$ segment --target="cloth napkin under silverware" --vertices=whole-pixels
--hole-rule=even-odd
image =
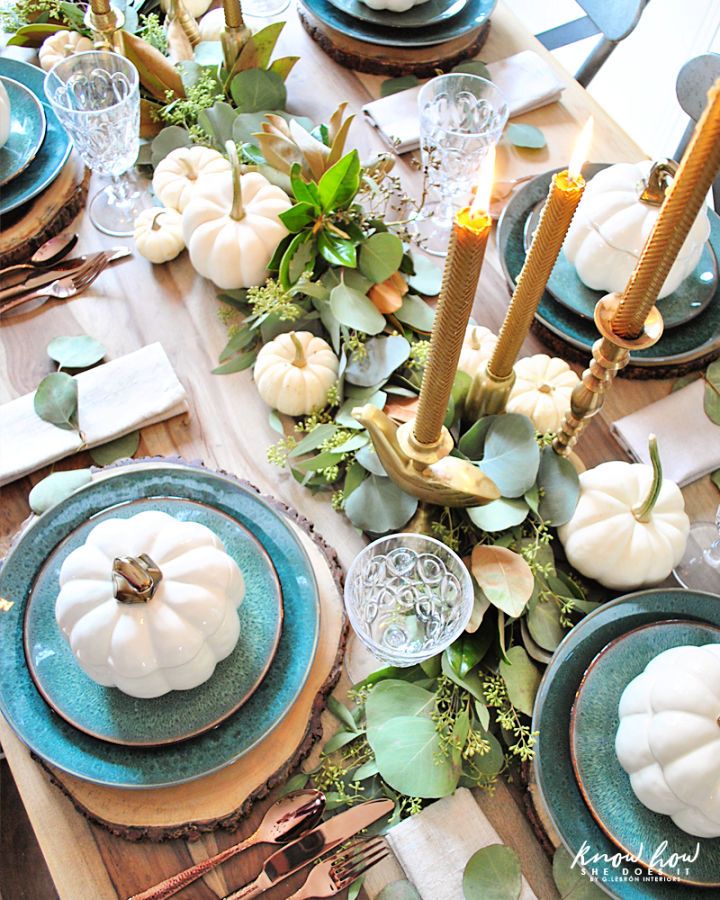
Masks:
[[[491,79],[508,100],[510,118],[559,100],[564,86],[551,67],[535,52],[528,50],[487,65]],[[420,137],[420,128],[418,108],[419,86],[366,104],[363,109],[366,118],[379,132],[396,153],[402,154],[418,148]]]
[[[188,411],[186,393],[160,343],[154,343],[134,352],[81,373],[77,375],[79,425],[85,440],[75,431],[65,430],[42,420],[35,412],[33,404],[34,392],[0,406],[0,486],[80,450],[103,444],[146,425],[150,425]]]
[[[502,842],[468,789],[461,788],[453,795],[434,802],[420,813],[406,819],[391,829],[385,837],[409,879],[415,886],[423,900],[456,900],[463,897],[462,881],[465,867],[471,856],[481,848]],[[536,896],[524,877],[519,900],[535,900]]]
[[[714,424],[703,411],[703,400],[705,385],[702,378],[640,410],[616,421],[611,428],[621,444],[633,459],[649,464],[648,437],[652,434],[656,434],[664,476],[683,486],[687,485],[720,467],[720,427]]]

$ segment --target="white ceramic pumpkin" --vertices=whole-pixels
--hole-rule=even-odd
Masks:
[[[231,164],[222,154],[211,148],[199,146],[194,146],[187,148],[178,148],[172,151],[161,161],[155,169],[152,182],[154,192],[163,205],[182,213],[190,201],[205,190],[211,190],[219,185],[226,186]]]
[[[458,365],[458,369],[473,378],[491,357],[497,342],[497,336],[486,327],[472,324],[467,326]]]
[[[399,13],[404,12],[427,1],[428,0],[360,0],[366,5],[371,8],[377,10],[386,10],[392,12]]]
[[[188,13],[194,18],[197,19],[205,13],[211,5],[212,0],[183,0],[183,4]],[[171,0],[161,0],[161,6],[164,12],[169,13],[171,9]]]
[[[164,208],[152,207],[141,211],[134,224],[134,240],[139,253],[153,263],[157,264],[166,262],[176,258],[185,247],[182,231],[182,215],[172,208]]]
[[[609,588],[627,590],[655,584],[668,576],[684,555],[690,525],[681,491],[675,483],[663,478],[655,438],[650,438],[651,465],[638,464],[615,461],[604,463],[579,475],[580,493],[576,509],[568,523],[558,529],[558,534],[570,564],[582,574],[594,579]]]
[[[580,379],[564,360],[543,354],[520,359],[514,366],[516,378],[506,406],[507,411],[526,415],[533,423],[537,431],[543,434],[557,431],[560,427],[565,415],[569,411],[571,394]]]
[[[5,87],[0,79],[0,149],[6,143],[10,134],[11,124],[11,106],[9,96]]]
[[[171,690],[189,690],[209,679],[218,663],[232,652],[239,638],[238,608],[245,592],[242,572],[212,531],[199,523],[178,520],[163,512],[149,510],[125,519],[106,519],[91,530],[84,544],[70,553],[60,569],[60,591],[55,606],[56,619],[80,666],[91,679],[104,686],[114,686],[133,697],[147,698],[160,696]]]
[[[664,193],[664,184],[668,171],[649,161],[644,161],[636,164],[622,163],[603,169],[590,180],[572,222],[563,247],[566,257],[574,265],[579,278],[588,288],[610,292],[620,292],[624,289],[657,218]],[[659,294],[662,298],[675,291],[684,279],[691,274],[698,262],[710,231],[707,209],[703,208],[695,221]]]
[[[278,216],[292,206],[291,201],[282,189],[270,183],[263,175],[253,172],[241,175],[236,150],[232,142],[228,142],[228,152],[232,161],[232,177],[227,175],[191,201],[183,212],[183,233],[192,264],[198,273],[210,279],[221,289],[247,288],[263,283],[267,276],[267,267],[279,243],[289,233]]]
[[[60,61],[76,53],[87,52],[93,50],[93,42],[87,37],[75,31],[61,30],[50,35],[44,40],[38,51],[39,62],[43,70],[48,71]]]
[[[339,361],[328,342],[306,331],[281,334],[261,348],[255,363],[254,376],[259,394],[266,403],[280,412],[292,416],[308,415],[315,409],[325,404],[328,390],[336,382],[339,365]]]
[[[223,8],[217,8],[207,12],[198,23],[201,41],[219,41],[225,29],[225,17]]]
[[[679,646],[660,653],[625,689],[619,704],[620,722],[614,746],[620,763],[629,775],[632,788],[639,801],[654,812],[670,816],[677,827],[694,836],[705,838],[720,838],[720,643],[701,646]]]

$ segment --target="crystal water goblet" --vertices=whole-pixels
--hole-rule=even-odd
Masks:
[[[720,506],[718,506],[714,524],[710,522],[696,522],[691,526],[686,549],[683,558],[673,571],[675,578],[685,589],[720,593]]]
[[[139,147],[140,106],[138,72],[134,65],[122,56],[107,50],[96,50],[73,55],[57,63],[46,75],[44,85],[46,95],[58,119],[70,136],[83,162],[94,172],[112,178],[111,183],[95,195],[89,206],[90,219],[101,232],[116,236],[132,236],[134,222],[140,211],[151,204],[149,193],[138,189],[126,174],[137,158]]]
[[[261,20],[275,17],[285,11],[290,4],[290,0],[243,0],[242,8],[244,19],[249,20],[256,19]]]
[[[437,76],[424,85],[418,96],[421,152],[424,177],[424,202],[414,224],[417,239],[427,252],[440,256],[446,255],[453,218],[457,210],[468,204],[481,162],[490,147],[498,142],[508,118],[508,104],[501,92],[493,83],[479,76],[459,72]]]
[[[473,609],[474,596],[471,576],[460,558],[444,544],[434,538],[412,533],[401,533],[378,539],[366,547],[355,559],[347,575],[344,593],[345,604],[349,619],[358,637],[377,659],[399,667],[408,667],[424,661],[442,652],[464,631]]]

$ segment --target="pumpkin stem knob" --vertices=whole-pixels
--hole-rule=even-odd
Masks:
[[[653,470],[653,478],[649,492],[644,502],[633,509],[633,515],[638,522],[646,523],[650,520],[652,512],[660,493],[663,482],[663,478],[662,467],[657,442],[655,435],[649,435],[649,451],[650,459]]]
[[[664,202],[666,191],[672,182],[679,166],[674,160],[665,159],[653,163],[646,182],[642,183],[642,188],[639,199],[643,202],[659,207]]]
[[[197,178],[197,173],[190,161],[182,156],[179,156],[178,163],[183,172],[186,179],[190,181],[195,181]]]
[[[230,213],[231,218],[238,222],[245,217],[245,212],[243,203],[240,164],[237,149],[234,141],[228,140],[225,145],[231,166],[232,172],[233,196],[232,205]]]
[[[295,356],[291,364],[301,369],[307,365],[307,361],[302,343],[295,332],[290,332],[289,335],[292,342],[295,348]]]
[[[142,554],[138,557],[120,557],[114,559],[112,569],[113,592],[116,599],[120,602],[128,604],[145,603],[151,600],[162,579],[162,572],[150,557],[146,554]]]
[[[538,388],[538,392],[545,394],[549,394],[553,392],[553,388],[549,383],[543,382]]]

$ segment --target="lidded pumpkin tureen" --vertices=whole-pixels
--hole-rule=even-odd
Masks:
[[[202,524],[178,520],[164,512],[149,510],[126,519],[106,519],[91,530],[84,544],[71,552],[62,565],[59,579],[61,588],[55,607],[56,619],[82,670],[101,686],[114,686],[133,697],[146,698],[158,697],[172,690],[187,690],[204,683],[213,673],[218,662],[230,655],[238,642],[240,626],[237,611],[245,592],[243,573],[213,532]]]

